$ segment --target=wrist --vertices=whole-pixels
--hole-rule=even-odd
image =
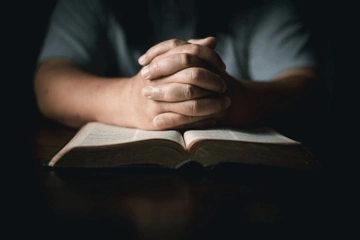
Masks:
[[[226,111],[222,119],[225,124],[235,126],[244,126],[255,125],[259,124],[262,120],[267,111],[266,105],[270,103],[267,99],[266,94],[259,94],[258,89],[254,84],[254,82],[247,80],[238,80],[226,73],[222,76],[225,81],[227,85],[227,89],[224,94],[231,99],[231,105]]]

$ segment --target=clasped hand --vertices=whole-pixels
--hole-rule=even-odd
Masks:
[[[133,114],[136,127],[143,129],[156,130],[170,129],[201,128],[215,124],[217,118],[221,118],[226,110],[230,105],[230,99],[223,94],[226,89],[226,85],[221,75],[225,70],[225,66],[222,60],[214,50],[216,43],[214,38],[210,37],[204,39],[184,41],[174,39],[165,41],[158,44],[149,49],[144,55],[139,58],[139,62],[143,67],[139,73],[132,78],[131,85],[131,100],[135,107]]]

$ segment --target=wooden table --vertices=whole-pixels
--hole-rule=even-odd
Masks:
[[[312,173],[301,172],[285,169],[273,169],[248,166],[240,169],[220,169],[208,172],[197,169],[178,172],[172,171],[141,170],[125,171],[118,170],[108,171],[54,171],[41,166],[74,135],[76,131],[47,120],[41,120],[33,129],[17,139],[18,159],[23,159],[18,171],[22,178],[18,178],[14,203],[14,209],[19,210],[13,219],[16,226],[24,225],[27,232],[48,238],[59,237],[67,237],[72,234],[84,237],[101,236],[102,240],[109,236],[116,236],[122,239],[236,239],[245,236],[263,236],[267,237],[271,234],[286,236],[306,236],[317,233],[323,235],[329,228],[333,219],[331,196],[325,174],[320,172]]]

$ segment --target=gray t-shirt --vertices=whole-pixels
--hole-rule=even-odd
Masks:
[[[175,38],[186,40],[199,36],[199,16],[194,3],[190,0],[180,1],[176,0],[162,1],[157,0],[139,1],[146,2],[146,11],[149,22],[142,27],[142,23],[136,21],[145,21],[136,14],[129,14],[126,3],[113,5],[100,0],[59,0],[53,11],[45,41],[38,59],[38,64],[48,59],[58,57],[65,58],[78,64],[85,69],[97,75],[127,77],[135,75],[141,67],[136,60],[147,50],[143,46],[150,46],[164,40]],[[237,79],[244,79],[260,81],[267,81],[273,78],[278,74],[289,69],[297,67],[316,67],[316,62],[309,44],[310,35],[294,8],[289,1],[270,1],[262,5],[256,5],[243,11],[231,8],[232,14],[226,23],[225,29],[216,33],[217,45],[215,49],[221,56],[227,67],[227,72]],[[148,27],[151,26],[151,38],[147,37]],[[135,44],[131,40],[130,35],[135,37]],[[214,19],[219,16],[209,16]],[[137,36],[134,31],[140,31]]]

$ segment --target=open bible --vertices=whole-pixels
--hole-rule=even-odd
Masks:
[[[173,130],[159,131],[150,131],[114,126],[96,122],[91,122],[82,127],[68,143],[54,156],[45,164],[50,167],[69,167],[92,168],[142,166],[156,166],[174,169],[178,168],[187,163],[195,161],[205,167],[214,166],[220,163],[232,163],[255,164],[305,169],[312,169],[317,163],[315,156],[301,143],[289,138],[270,128],[263,127],[259,128],[235,129],[229,128],[215,128],[203,130],[197,130],[177,131]]]

